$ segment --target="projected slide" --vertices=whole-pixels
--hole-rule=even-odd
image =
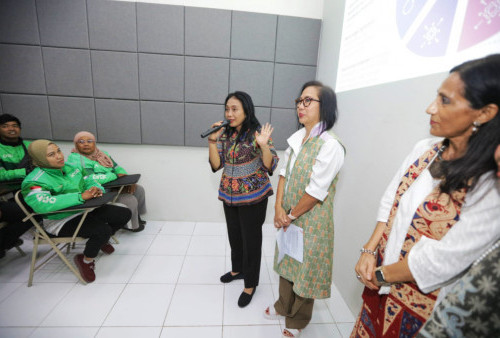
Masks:
[[[449,70],[453,66],[466,60],[500,52],[500,0],[346,0],[337,83],[337,91],[343,91],[416,77]]]

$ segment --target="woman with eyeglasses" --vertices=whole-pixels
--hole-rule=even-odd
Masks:
[[[75,146],[67,161],[79,165],[83,168],[86,179],[91,179],[101,184],[107,183],[127,174],[126,170],[117,164],[108,153],[99,149],[96,145],[96,138],[92,133],[85,131],[81,131],[76,134],[73,141]],[[116,202],[126,205],[132,212],[131,222],[126,225],[123,229],[133,232],[139,232],[145,229],[146,221],[142,220],[140,215],[146,213],[145,192],[144,188],[138,184],[134,184],[124,188]]]
[[[265,221],[268,199],[273,193],[269,177],[275,169],[279,160],[274,147],[271,136],[273,129],[269,123],[261,126],[255,114],[255,109],[250,95],[241,91],[237,91],[226,96],[224,117],[230,123],[224,128],[208,136],[209,160],[213,173],[223,168],[219,189],[219,198],[222,202],[227,225],[228,237],[231,249],[231,270],[219,278],[222,283],[228,283],[242,278],[244,282],[244,289],[238,300],[238,307],[245,307],[251,302],[259,283],[261,261],[262,239],[262,226]],[[213,123],[212,127],[221,125],[223,121]]]
[[[330,298],[332,278],[333,244],[334,231],[333,216],[333,205],[338,173],[344,162],[345,150],[332,129],[337,119],[337,100],[333,90],[317,81],[304,83],[300,96],[296,101],[298,122],[303,127],[289,137],[287,141],[289,146],[285,153],[284,161],[281,169],[276,198],[274,224],[276,228],[286,230],[292,224],[303,230],[303,260],[299,261],[287,255],[280,260],[278,246],[275,253],[274,269],[280,276],[278,300],[265,309],[264,316],[269,319],[278,319],[281,315],[285,317],[284,337],[298,337],[311,319],[314,299]]]

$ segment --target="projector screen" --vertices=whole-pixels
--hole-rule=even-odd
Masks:
[[[500,52],[500,0],[346,0],[336,90],[339,92],[446,71],[464,61]]]

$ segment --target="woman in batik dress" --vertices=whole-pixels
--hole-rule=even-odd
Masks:
[[[454,284],[457,277],[500,237],[500,193],[496,186],[494,152],[500,141],[500,55],[493,55],[481,59],[466,62],[454,68],[438,90],[438,95],[427,109],[430,119],[430,133],[437,138],[420,141],[407,158],[389,185],[382,199],[376,227],[371,237],[361,250],[361,256],[355,268],[357,278],[366,286],[363,295],[363,304],[351,337],[414,337],[433,311],[436,299],[443,297]]]
[[[338,173],[343,164],[345,152],[343,147],[331,129],[335,123],[337,116],[336,95],[332,89],[316,81],[311,81],[303,86],[300,97],[296,101],[298,121],[303,127],[287,139],[289,146],[285,153],[285,160],[280,172],[275,208],[274,226],[285,229],[292,224],[303,229],[303,261],[299,262],[286,254],[282,260],[278,261],[278,247],[275,254],[274,269],[280,276],[279,299],[264,310],[264,315],[271,320],[284,315],[286,327],[283,332],[283,337],[298,337],[311,319],[314,299],[330,298],[332,275],[333,247],[333,203]]]

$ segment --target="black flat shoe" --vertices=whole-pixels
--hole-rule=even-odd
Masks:
[[[233,276],[230,271],[220,277],[220,281],[223,283],[228,283],[234,281],[232,280],[243,279],[244,277],[244,276],[241,272]]]
[[[139,224],[138,228],[134,229],[126,228],[125,227],[121,229],[128,231],[133,232],[140,232],[144,230],[145,228],[144,224]]]
[[[257,287],[254,287],[254,288],[251,294],[245,293],[247,292],[242,292],[239,298],[238,302],[238,306],[242,308],[247,306],[251,301],[255,292]]]

